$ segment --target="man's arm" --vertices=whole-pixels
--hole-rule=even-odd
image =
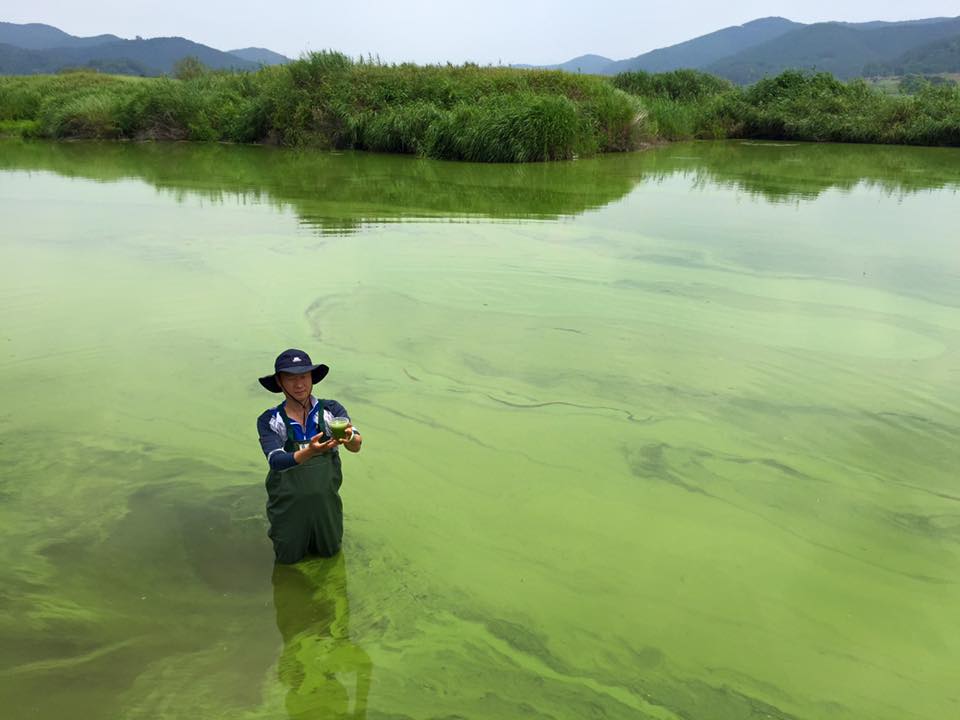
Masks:
[[[285,470],[302,461],[296,459],[296,453],[288,452],[283,449],[285,442],[285,437],[281,437],[271,425],[271,420],[276,414],[268,410],[257,419],[257,426],[261,447],[267,459],[270,468],[276,470]]]
[[[358,432],[352,431],[350,438],[341,444],[349,451],[355,453],[360,451],[362,443],[362,438]],[[351,431],[353,426],[348,426]]]

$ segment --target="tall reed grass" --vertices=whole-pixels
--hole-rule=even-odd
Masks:
[[[660,74],[633,72],[607,78],[552,71],[481,67],[473,64],[440,66],[394,65],[353,61],[340,53],[320,52],[294,62],[249,73],[204,72],[185,80],[166,78],[151,79],[81,73],[52,76],[0,77],[0,132],[52,138],[207,140],[407,153],[437,158],[487,162],[544,161],[635,149],[645,142],[661,140],[746,138],[926,145],[960,145],[960,87],[949,85],[926,85],[910,96],[892,96],[861,81],[842,82],[829,75],[788,71],[743,89],[698,71],[684,70]]]
[[[520,162],[563,159],[603,152],[633,149],[652,134],[646,123],[641,101],[603,79],[560,72],[462,66],[385,65],[352,61],[340,53],[320,52],[283,66],[267,67],[255,73],[208,72],[185,80],[167,78],[135,80],[87,73],[23,78],[0,78],[0,122],[41,137],[213,140],[413,153],[431,157],[488,162]]]
[[[649,110],[651,124],[658,137],[666,140],[700,138],[740,138],[922,145],[960,145],[960,87],[927,84],[912,96],[890,95],[860,80],[842,82],[829,74],[788,71],[745,88],[737,88],[719,79],[692,70],[664,74],[624,73],[614,78],[614,84],[638,96]]]

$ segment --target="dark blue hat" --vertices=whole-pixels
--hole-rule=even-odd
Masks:
[[[281,353],[275,360],[275,369],[273,374],[258,378],[260,384],[269,391],[279,393],[283,391],[277,381],[277,374],[281,372],[296,374],[311,372],[313,384],[319,383],[329,372],[328,366],[323,364],[313,364],[308,354],[301,350],[295,349],[288,349]]]

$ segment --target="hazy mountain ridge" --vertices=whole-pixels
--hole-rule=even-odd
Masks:
[[[135,74],[154,75],[173,72],[175,62],[189,56],[195,57],[208,67],[215,69],[230,69],[253,70],[260,66],[238,57],[180,37],[138,40],[120,40],[91,47],[59,48],[26,51],[29,55],[21,56],[21,62],[12,66],[0,63],[0,72],[7,74],[26,74],[55,72],[66,67],[96,67],[106,64],[124,64],[144,70]]]
[[[599,74],[603,74],[603,69],[615,61],[606,57],[593,54],[582,55],[560,64],[545,66],[539,66],[519,64],[510,66],[516,68],[561,70],[574,73]]]
[[[123,40],[118,36],[107,34],[89,37],[79,37],[71,35],[53,26],[38,23],[20,24],[0,22],[0,44],[7,44],[16,47],[29,50],[39,50],[72,47],[89,47]]]
[[[222,51],[182,37],[165,37],[128,40],[112,35],[102,35],[91,37],[75,37],[50,25],[36,24],[17,24],[0,22],[0,74],[24,74],[53,73],[65,68],[82,67],[121,74],[154,75],[173,73],[175,62],[189,56],[195,57],[208,67],[216,69],[256,70],[259,66],[288,62],[287,58],[264,48],[243,48],[234,53]]]
[[[266,65],[284,64],[290,62],[290,58],[265,48],[257,47],[249,47],[245,48],[228,50],[227,52],[246,61]]]

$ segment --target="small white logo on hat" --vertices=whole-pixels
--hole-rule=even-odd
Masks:
[[[292,360],[294,362],[301,362],[301,358],[299,356],[295,356]]]

